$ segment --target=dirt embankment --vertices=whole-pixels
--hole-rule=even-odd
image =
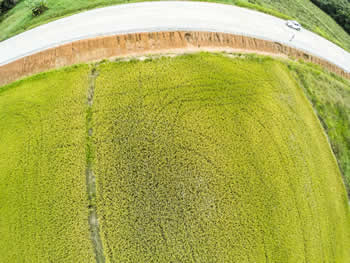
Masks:
[[[327,61],[304,52],[284,45],[280,43],[243,36],[229,34],[225,33],[205,32],[181,32],[164,32],[138,33],[92,38],[94,39],[81,40],[66,44],[33,54],[0,67],[0,85],[7,84],[26,76],[52,69],[73,64],[111,58],[150,53],[158,53],[175,51],[180,49],[201,50],[207,48],[221,50],[226,49],[243,51],[241,50],[260,52],[277,55],[285,55],[317,64],[337,74],[350,79],[350,73],[347,73],[337,66]]]

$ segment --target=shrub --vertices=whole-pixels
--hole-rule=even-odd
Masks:
[[[4,13],[10,9],[15,6],[18,1],[19,0],[0,0],[0,14]]]
[[[26,3],[27,7],[31,9],[33,17],[34,16],[38,16],[40,15],[48,9],[47,2],[46,0],[26,0]]]
[[[329,15],[340,25],[344,28],[344,30],[350,33],[350,1],[342,0],[311,0],[311,2],[318,6],[321,9]]]

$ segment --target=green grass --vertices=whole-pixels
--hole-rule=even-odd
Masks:
[[[271,9],[280,13],[287,15],[292,18],[297,20],[306,28],[316,33],[340,46],[346,50],[350,51],[350,35],[346,33],[344,29],[339,25],[328,15],[316,6],[309,0],[237,0],[235,1],[245,3],[252,2],[256,5],[262,6],[267,9]]]
[[[339,169],[321,125],[299,82],[302,74],[306,74],[307,64],[286,62],[264,57],[248,55],[232,58],[219,54],[201,53],[192,55],[125,62],[105,62],[94,66],[97,74],[89,66],[81,65],[41,74],[0,88],[0,262],[95,262],[88,222],[89,206],[96,205],[102,243],[106,262],[332,262],[346,263],[350,257],[350,208]],[[337,91],[321,98],[333,97],[344,90],[349,83],[314,68],[305,82],[313,86],[318,71],[325,78],[335,78],[340,83]],[[85,171],[91,168],[96,179],[97,192],[88,196]],[[87,98],[93,88],[94,95],[89,105]]]
[[[96,83],[93,111],[95,158],[93,167],[97,180],[97,205],[106,257],[111,262],[345,262],[350,256],[347,246],[350,241],[350,216],[345,189],[335,160],[322,128],[305,95],[282,62],[258,58],[231,59],[219,55],[201,54],[155,60],[109,63],[101,65]]]
[[[231,4],[256,10],[262,12],[284,19],[296,19],[301,22],[304,27],[317,33],[347,50],[350,51],[350,36],[329,16],[313,4],[308,0],[285,0],[281,1],[277,0],[208,0],[208,2],[214,2]],[[0,18],[0,41],[8,38],[29,29],[56,19],[65,16],[80,12],[89,9],[111,5],[135,2],[142,2],[142,0],[134,0],[130,1],[122,0],[93,0],[95,1],[79,0],[74,1],[70,0],[47,0],[49,8],[45,13],[38,17],[32,17],[31,12],[25,5],[23,0],[14,8]]]
[[[41,74],[8,86],[4,89],[0,89],[0,243],[0,262],[93,262],[93,252],[90,240],[87,216],[88,211],[87,204],[85,178],[86,161],[85,154],[85,122],[87,74],[90,70],[86,65],[80,67]]]
[[[307,95],[319,117],[327,133],[332,146],[333,151],[336,156],[344,178],[345,184],[347,187],[349,198],[350,196],[350,82],[335,75],[325,72],[318,67],[309,64],[293,63],[289,63],[289,68],[293,73],[294,76],[298,81],[301,87],[303,87]]]

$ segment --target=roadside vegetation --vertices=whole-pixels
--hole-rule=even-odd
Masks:
[[[350,34],[350,1],[348,0],[311,0],[313,3],[319,7],[329,15],[338,23]]]
[[[0,0],[0,15],[1,15],[6,12],[12,8],[17,4],[18,0]]]
[[[300,86],[304,89],[316,112],[329,138],[333,151],[337,158],[341,171],[343,175],[349,198],[350,198],[350,82],[333,74],[326,72],[319,67],[311,64],[299,63],[289,63],[289,69],[297,80]]]
[[[316,33],[340,46],[350,52],[350,35],[328,15],[320,9],[309,0],[231,0],[234,2],[251,5],[254,6],[261,6],[267,9],[271,9],[280,13],[287,15],[293,19],[297,20],[306,28]]]
[[[32,12],[32,16],[37,17],[35,16],[39,16],[43,13],[48,9],[47,2],[46,0],[24,0],[26,5]]]
[[[208,0],[208,2],[215,2],[228,4],[232,4],[252,9],[272,15],[285,19],[296,19],[306,28],[317,33],[347,50],[350,51],[350,36],[334,20],[315,5],[308,0],[285,0],[281,1],[277,0]],[[111,5],[136,2],[142,2],[142,0],[96,0],[92,1],[80,0],[47,0],[45,6],[48,10],[38,16],[33,16],[31,9],[26,6],[26,1],[18,1],[16,6],[0,16],[0,41],[37,26],[59,18],[90,9]],[[5,0],[9,1],[17,2],[13,0]]]
[[[330,141],[349,151],[344,143],[348,122],[344,118],[342,130],[334,123],[344,117],[331,106],[347,107],[349,83],[314,66],[254,55],[200,53],[153,59],[105,62],[92,66],[80,65],[40,74],[0,88],[0,262],[239,262],[333,262],[346,263],[350,256],[350,207],[340,172],[324,131],[307,97],[314,103],[314,107],[327,125]],[[322,111],[330,111],[329,116]]]

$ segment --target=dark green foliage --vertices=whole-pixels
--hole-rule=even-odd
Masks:
[[[0,0],[0,15],[15,6],[18,1],[19,0]]]
[[[340,25],[349,33],[350,33],[350,1],[344,0],[311,0],[311,2],[312,2],[319,7],[328,14]]]
[[[27,6],[27,7],[31,9],[33,17],[34,16],[38,16],[40,15],[48,9],[47,2],[46,0],[26,0],[25,2]]]

